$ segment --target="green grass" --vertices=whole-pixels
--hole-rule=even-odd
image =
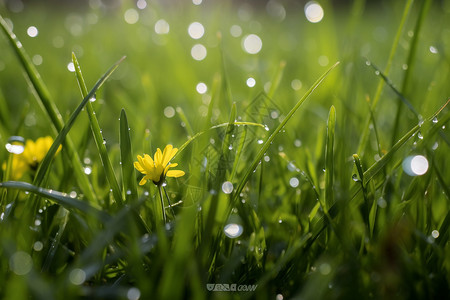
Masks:
[[[450,292],[449,226],[450,186],[449,136],[450,5],[443,1],[384,1],[379,6],[360,0],[343,7],[321,2],[326,17],[316,25],[306,20],[302,4],[292,3],[281,8],[271,1],[272,9],[225,1],[206,1],[197,7],[189,1],[149,1],[142,11],[129,3],[115,8],[101,6],[65,7],[26,4],[21,12],[11,11],[8,3],[0,2],[0,144],[6,145],[14,135],[32,140],[51,135],[55,141],[40,164],[18,180],[12,180],[13,155],[2,146],[0,153],[0,298],[9,299],[252,299],[440,299]],[[180,149],[173,160],[187,175],[168,179],[161,190],[151,182],[139,187],[141,176],[132,165],[138,154],[151,154],[169,143]],[[255,33],[262,39],[262,50],[253,56],[241,48],[244,35]],[[419,155],[426,157],[428,168],[423,175],[410,176],[405,162]],[[192,21],[202,22],[206,34],[198,40],[190,38],[186,29]],[[205,44],[208,56],[198,62],[191,57],[191,46]],[[163,18],[171,26],[168,35],[155,34],[154,24]],[[228,284],[239,289],[250,287],[250,291],[210,291],[214,284]],[[140,17],[136,24],[125,23],[124,16],[133,7]],[[36,38],[27,35],[27,27],[34,25],[40,30]],[[237,38],[229,32],[232,25],[239,25],[243,33]],[[201,81],[208,87],[203,95],[195,90]],[[167,223],[163,222],[161,197],[164,202]],[[250,76],[256,82],[252,88],[245,83]],[[72,62],[75,72],[68,72],[67,65]]]

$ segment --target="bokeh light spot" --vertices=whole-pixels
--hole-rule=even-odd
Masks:
[[[251,34],[246,36],[243,38],[243,47],[246,52],[250,54],[255,54],[259,53],[262,48],[262,41],[260,37],[255,34]]]
[[[169,33],[170,29],[169,23],[165,20],[163,19],[159,19],[155,24],[154,29],[156,33],[161,35]]]
[[[250,87],[254,87],[256,83],[255,79],[251,77],[249,77],[246,82],[247,86]]]
[[[27,32],[28,36],[32,37],[36,37],[38,34],[38,29],[34,26],[30,26],[29,28],[28,26]]]
[[[205,31],[204,27],[201,23],[197,22],[194,22],[190,24],[188,28],[188,32],[191,38],[195,39],[199,39],[203,36]]]
[[[324,12],[322,7],[318,3],[314,1],[309,1],[311,2],[307,2],[304,9],[305,15],[308,21],[312,23],[316,23],[320,22],[323,18],[324,16]]]
[[[139,18],[139,14],[138,11],[132,8],[131,8],[127,10],[126,10],[124,14],[124,18],[126,22],[126,23],[130,24],[134,24],[138,22]]]
[[[200,61],[204,59],[207,55],[207,51],[206,47],[201,44],[197,44],[193,46],[191,50],[191,55],[195,60]]]
[[[196,91],[200,94],[205,94],[207,91],[207,85],[205,83],[201,82],[199,82],[196,87]]]
[[[429,165],[427,158],[421,155],[418,155],[414,156],[410,156],[405,159],[404,160],[402,164],[403,169],[408,175],[413,176],[418,176],[423,175],[427,172]]]

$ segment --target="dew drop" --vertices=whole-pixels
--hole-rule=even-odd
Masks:
[[[10,153],[15,154],[20,154],[24,152],[24,146],[23,144],[19,144],[15,142],[13,143],[7,143],[5,146],[6,150]]]
[[[437,54],[438,53],[438,49],[436,47],[432,46],[430,46],[429,49],[430,52],[434,54]]]
[[[438,121],[437,117],[434,117],[432,120],[432,121],[434,124],[438,123]]]
[[[433,230],[431,234],[433,238],[437,239],[438,238],[440,234],[438,230]]]
[[[230,223],[226,225],[225,224],[224,231],[225,235],[230,238],[236,238],[243,234],[243,229],[242,225],[235,223]]]
[[[299,183],[299,179],[295,177],[292,177],[289,181],[289,185],[294,188],[298,187]]]
[[[263,144],[263,140],[262,139],[258,139],[260,140],[257,140],[258,145],[259,144]]]

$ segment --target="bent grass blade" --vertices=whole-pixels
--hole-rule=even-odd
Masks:
[[[57,191],[45,189],[34,185],[29,183],[17,181],[9,181],[5,182],[0,182],[0,188],[5,188],[16,189],[29,192],[52,200],[69,210],[76,209],[84,213],[96,216],[103,222],[109,221],[110,217],[107,213],[96,208],[87,203],[88,202],[78,200],[70,197],[63,193]]]

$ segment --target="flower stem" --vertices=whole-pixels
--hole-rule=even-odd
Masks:
[[[164,224],[166,224],[166,215],[165,211],[164,202],[161,186],[162,185],[158,185],[159,194],[161,202],[162,215],[163,217]]]

